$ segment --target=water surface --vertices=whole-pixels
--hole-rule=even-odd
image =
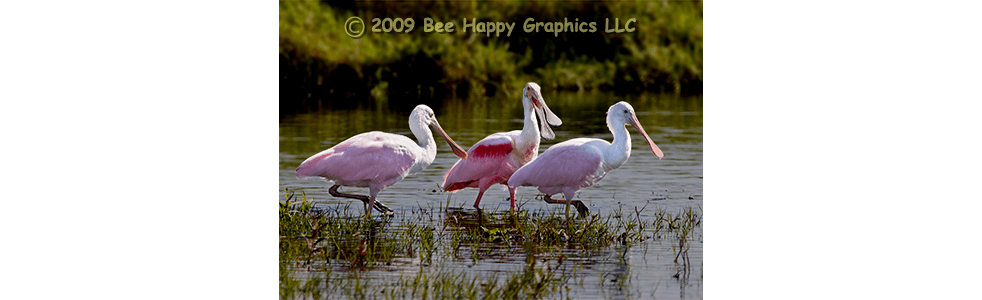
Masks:
[[[540,153],[553,144],[577,137],[601,138],[610,141],[612,136],[605,123],[606,109],[618,101],[627,101],[635,108],[639,122],[665,155],[661,160],[653,155],[636,129],[628,127],[632,140],[631,156],[625,164],[609,173],[599,184],[579,191],[576,198],[585,202],[593,214],[608,215],[618,210],[631,212],[644,207],[640,217],[651,217],[656,208],[676,212],[688,207],[702,208],[702,98],[689,98],[667,95],[620,96],[606,93],[543,93],[546,103],[563,121],[563,126],[553,127],[557,139],[540,143]],[[595,250],[563,249],[566,256],[582,261],[595,275],[581,285],[575,285],[571,294],[578,298],[702,298],[702,226],[693,235],[688,262],[684,267],[676,263],[672,240],[651,239],[640,245]],[[363,213],[363,206],[354,200],[334,198],[327,193],[331,183],[321,178],[296,179],[294,171],[303,160],[352,136],[366,131],[381,131],[414,137],[408,129],[409,111],[390,111],[385,108],[371,109],[326,110],[284,117],[280,122],[280,201],[285,189],[305,194],[319,206],[352,205],[350,209]],[[466,149],[490,133],[522,129],[523,110],[520,98],[506,99],[448,100],[433,108],[441,125],[456,142]],[[436,160],[425,170],[391,186],[379,194],[378,199],[397,212],[394,222],[405,221],[399,215],[409,215],[423,207],[450,207],[471,211],[478,189],[465,189],[452,194],[440,192],[439,187],[444,174],[458,159],[439,138]],[[521,250],[493,245],[479,251],[491,254],[471,264],[465,258],[448,258],[447,262],[463,262],[450,267],[468,268],[472,272],[510,272],[525,265],[526,257]],[[536,199],[538,191],[531,187],[521,187],[516,194],[522,210],[547,211],[565,209],[559,205],[551,205]],[[508,210],[508,193],[504,186],[495,185],[485,193],[481,206],[486,210]],[[375,271],[380,278],[419,269],[419,262],[409,259],[407,268],[395,267]],[[367,188],[346,187],[341,190],[348,193],[367,194]]]

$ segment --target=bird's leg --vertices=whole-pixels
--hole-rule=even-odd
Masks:
[[[571,200],[571,204],[575,206],[578,212],[581,217],[585,217],[590,214],[589,213],[589,209],[582,201],[576,200],[572,201]]]
[[[356,199],[360,200],[367,204],[369,200],[369,197],[362,195],[350,194],[339,192],[337,189],[341,186],[339,185],[333,185],[329,190],[330,194],[335,197],[342,197]]]
[[[589,214],[589,210],[586,206],[582,201],[576,200],[556,199],[552,199],[550,194],[544,197],[544,201],[551,204],[564,204],[571,205],[575,206],[581,216],[585,216]],[[567,209],[568,211],[568,206]]]
[[[382,189],[375,186],[371,186],[370,189],[368,209],[374,208],[384,215],[390,215],[394,212],[380,203],[382,202],[377,201],[377,196]]]
[[[564,200],[560,199],[553,199],[552,200],[551,195],[545,195],[543,200],[548,203],[553,204],[564,204],[565,202]]]
[[[368,205],[371,199],[369,197],[362,195],[350,194],[339,192],[338,189],[341,185],[336,184],[330,188],[329,191],[330,194],[335,197],[342,197],[356,199],[362,201],[366,207],[366,215],[369,215],[370,213],[369,209],[367,205]]]
[[[485,191],[485,189],[481,189],[478,194],[474,204],[474,207],[478,209],[480,208],[479,205],[481,198],[482,198]]]
[[[374,207],[375,209],[384,214],[394,214],[394,211],[389,208],[376,199]]]
[[[488,178],[484,178],[479,181],[478,187],[479,189],[479,193],[475,201],[474,206],[475,208],[479,208],[479,204],[485,192],[492,184],[490,179]]]
[[[575,191],[572,191],[568,189],[564,189],[564,196],[566,200],[566,215],[567,219],[569,218],[570,204],[570,203],[574,201],[573,199],[575,196]]]
[[[513,211],[516,210],[516,200],[515,196],[517,188],[517,187],[511,188],[513,187],[509,187],[510,201],[510,206]]]
[[[474,208],[480,208],[477,204],[481,204],[481,197],[484,197],[484,192],[488,190],[489,187],[494,184],[493,180],[490,179],[492,178],[481,178],[481,180],[477,182],[477,190],[478,188],[477,196],[477,200],[474,200]]]
[[[330,194],[335,197],[339,197],[350,198],[360,200],[367,206],[371,200],[368,196],[352,194],[342,193],[337,190],[341,185],[333,185],[329,190]],[[388,213],[393,211],[381,203],[375,200],[373,207],[377,210],[383,213]]]

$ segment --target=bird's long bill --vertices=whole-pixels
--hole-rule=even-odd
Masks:
[[[532,98],[534,105],[533,109],[537,115],[540,122],[540,133],[543,138],[547,140],[551,140],[555,138],[555,134],[548,125],[556,126],[560,126],[562,123],[561,119],[550,110],[542,98],[540,93],[531,88],[528,88],[527,95]]]
[[[558,126],[562,125],[562,123],[561,119],[550,110],[544,101],[540,101],[538,102],[541,104],[541,108],[546,118],[544,120],[549,124],[553,126]],[[539,98],[541,100],[541,94]]]
[[[538,116],[540,124],[541,130],[540,128],[540,133],[543,139],[549,140],[553,140],[555,137],[555,133],[554,133],[546,120],[545,110],[543,109],[544,105],[543,106],[539,106],[533,109]]]
[[[442,128],[437,121],[431,124],[431,128],[444,138],[455,155],[462,159],[466,159],[467,155],[466,151],[460,146],[454,142]]]
[[[650,138],[640,124],[636,117],[632,115],[630,122],[632,126],[639,130],[642,135],[646,140],[654,155],[656,155],[660,160],[664,155],[660,149]]]

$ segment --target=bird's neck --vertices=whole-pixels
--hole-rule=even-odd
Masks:
[[[431,162],[435,159],[436,153],[436,143],[433,136],[432,132],[429,127],[422,123],[418,123],[418,125],[410,127],[418,142],[420,147],[424,150],[424,157],[425,161]]]
[[[519,137],[519,142],[524,143],[533,143],[538,144],[540,132],[537,119],[531,100],[525,98],[523,99],[524,109],[524,122],[523,129]]]
[[[631,139],[627,129],[623,122],[608,118],[608,126],[614,136],[611,146],[607,150],[605,154],[605,161],[607,166],[611,169],[617,168],[625,162],[626,162],[630,155],[631,146]]]

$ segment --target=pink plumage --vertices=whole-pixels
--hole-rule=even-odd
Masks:
[[[561,120],[550,111],[543,100],[537,84],[533,83],[528,83],[523,93],[524,119],[523,130],[519,130],[492,134],[477,143],[469,149],[466,159],[461,159],[445,174],[442,186],[445,191],[452,192],[468,187],[480,189],[478,195],[474,203],[474,207],[479,208],[479,204],[484,193],[492,184],[505,184],[514,172],[537,156],[540,136],[549,140],[553,139],[555,135],[550,128],[549,124],[557,126],[561,124]],[[516,209],[515,196],[516,188],[509,188],[511,209]],[[537,121],[541,121],[541,132],[539,125]]]
[[[589,139],[580,138],[567,141],[553,146],[548,149],[549,156],[544,154],[522,168],[523,172],[515,172],[511,177],[508,183],[516,183],[516,186],[538,186],[540,192],[547,194],[563,193],[566,188],[577,189],[592,186],[603,178],[606,172],[600,172],[603,168],[602,156],[592,149],[583,149],[583,143],[589,141]]]
[[[500,158],[509,154],[514,149],[513,144],[514,139],[517,135],[518,131],[516,131],[503,134],[495,134],[484,139],[473,146],[473,151],[469,152],[468,156],[475,158],[496,157]]]
[[[380,190],[393,184],[408,175],[408,171],[415,161],[413,148],[420,147],[406,136],[374,131],[357,135],[346,140],[305,160],[298,168],[296,172],[298,177],[320,176],[344,186],[361,187],[369,187],[374,184]]]
[[[418,144],[405,136],[375,131],[359,134],[308,158],[296,169],[297,178],[319,176],[335,182],[329,191],[332,196],[357,199],[364,202],[368,214],[374,208],[384,213],[391,213],[390,209],[375,200],[379,192],[406,177],[423,170],[434,161],[436,153],[436,144],[428,126],[443,137],[457,156],[466,159],[466,154],[460,146],[453,142],[438,123],[432,110],[425,105],[419,105],[413,111],[409,119],[410,129],[418,140]],[[337,190],[340,186],[369,187],[369,196],[342,193]]]
[[[607,113],[607,124],[614,136],[613,142],[589,138],[577,138],[553,145],[537,158],[514,172],[508,182],[509,189],[521,186],[536,186],[540,192],[547,194],[544,198],[545,202],[566,204],[568,209],[570,204],[575,204],[582,215],[589,211],[581,201],[572,200],[577,190],[595,185],[609,172],[625,163],[630,155],[631,143],[629,134],[625,126],[630,125],[638,129],[656,156],[662,158],[663,154],[646,133],[637,120],[633,107],[622,101],[611,106]],[[552,199],[551,195],[563,192],[565,199]]]
[[[496,133],[482,140],[473,146],[468,152],[468,158],[459,160],[445,175],[443,185],[445,191],[452,192],[468,187],[479,188],[479,195],[475,203],[476,208],[482,195],[492,184],[505,184],[513,172],[532,158],[521,154],[529,151],[514,151],[514,141],[521,131],[514,131],[505,133]],[[537,153],[538,145],[528,145],[533,147],[531,153]],[[513,197],[514,190],[511,191]]]

